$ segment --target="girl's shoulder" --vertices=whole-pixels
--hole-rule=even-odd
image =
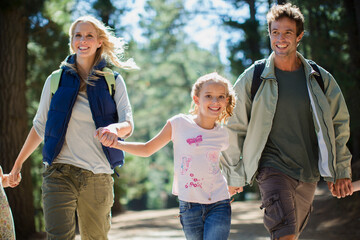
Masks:
[[[180,113],[170,118],[168,121],[169,122],[173,125],[179,125],[183,126],[187,124],[193,125],[194,121],[193,119],[193,115]]]
[[[173,121],[192,121],[193,117],[191,116],[193,115],[187,114],[180,113],[180,114],[175,115],[168,120],[168,121],[172,122]]]

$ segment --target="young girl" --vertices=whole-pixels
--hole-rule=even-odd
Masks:
[[[15,235],[14,224],[10,207],[5,193],[4,188],[9,187],[9,176],[10,175],[6,174],[3,175],[3,171],[0,165],[0,239],[16,240],[15,239]]]
[[[229,141],[227,132],[221,125],[232,113],[235,103],[235,96],[229,81],[216,73],[210,73],[198,79],[192,89],[193,107],[190,115],[179,114],[169,119],[161,131],[152,139],[146,143],[110,141],[102,136],[108,131],[104,129],[97,130],[95,135],[103,145],[120,149],[135,155],[146,157],[151,155],[159,150],[172,140],[174,151],[174,169],[173,194],[178,196],[180,208],[180,220],[187,239],[227,239],[229,235],[231,216],[230,197],[225,179],[222,175],[219,166],[219,153],[227,148]]]

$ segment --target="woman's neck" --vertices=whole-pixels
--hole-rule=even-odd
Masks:
[[[87,77],[89,74],[93,64],[94,60],[95,59],[83,58],[78,58],[77,56],[76,61],[76,65],[80,75],[82,76],[80,77]]]

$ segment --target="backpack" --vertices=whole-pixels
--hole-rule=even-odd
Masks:
[[[112,98],[114,98],[115,90],[115,79],[114,74],[112,70],[106,67],[101,70],[104,72],[104,76],[108,86],[109,92]],[[54,95],[58,88],[62,72],[63,69],[60,68],[60,69],[54,71],[51,75],[51,84],[50,82],[51,96],[53,96]]]
[[[266,61],[266,59],[261,59],[263,60],[259,60],[254,63],[255,67],[253,77],[251,88],[251,101],[253,101],[253,100],[262,81],[262,80],[260,77],[265,67]],[[324,87],[324,83],[320,73],[320,71],[317,65],[314,61],[310,60],[306,60],[319,75],[314,75],[315,78],[323,92],[325,93]]]

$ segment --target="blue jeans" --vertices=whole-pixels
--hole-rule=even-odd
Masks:
[[[179,200],[180,216],[180,221],[183,227],[183,230],[187,239],[190,240],[227,240],[230,232],[231,218],[231,209],[230,200],[228,199],[211,204],[204,204],[187,202]]]

